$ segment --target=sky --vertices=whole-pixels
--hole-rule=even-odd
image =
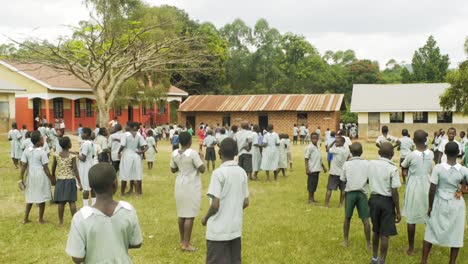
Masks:
[[[145,0],[148,4],[157,5],[166,4],[175,6],[186,11],[192,19],[202,22],[211,22],[219,28],[237,18],[241,19],[252,27],[259,18],[265,18],[271,26],[282,32],[291,32],[305,36],[322,54],[328,50],[342,50],[351,49],[355,51],[358,58],[364,58],[378,61],[382,67],[392,58],[399,62],[410,63],[414,51],[424,45],[430,34],[434,36],[443,54],[449,54],[452,69],[468,57],[463,50],[463,45],[468,33],[468,0],[452,0],[448,1],[430,0],[304,0]],[[88,19],[89,13],[81,0],[17,0],[13,1],[4,1],[0,10],[0,43],[8,42],[8,37],[21,40],[31,36],[53,40],[62,35],[71,34],[66,25],[77,25],[78,21]]]

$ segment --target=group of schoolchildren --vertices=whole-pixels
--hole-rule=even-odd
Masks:
[[[437,133],[434,141],[439,145],[433,146],[438,152],[429,149],[428,134],[422,130],[415,131],[413,139],[405,128],[402,132],[402,138],[398,139],[390,135],[387,126],[383,126],[381,135],[376,140],[379,156],[377,160],[368,161],[361,158],[363,151],[362,145],[358,142],[346,144],[347,139],[338,133],[331,144],[327,146],[327,151],[332,155],[325,202],[325,206],[328,207],[332,190],[340,189],[340,208],[344,201],[345,215],[343,228],[344,232],[344,246],[349,246],[349,230],[354,208],[357,208],[358,214],[363,223],[367,248],[373,252],[371,263],[385,263],[390,237],[397,235],[396,224],[401,221],[401,216],[405,216],[407,224],[408,244],[407,255],[414,255],[414,251],[416,224],[426,224],[421,263],[427,263],[430,251],[433,244],[451,248],[450,263],[456,263],[459,250],[463,245],[465,218],[465,203],[461,192],[468,179],[467,159],[462,156],[467,146],[464,132],[460,134],[462,144],[455,140],[456,130],[452,128],[448,129],[446,138],[443,132]],[[314,133],[311,137],[311,144],[305,149],[305,163],[308,180],[309,203],[316,203],[314,195],[316,191],[320,172],[328,170],[323,163],[318,142],[319,135]],[[400,207],[398,189],[401,185],[399,169],[392,161],[395,147],[400,151],[400,163],[403,179],[406,186],[402,211]],[[370,221],[372,224],[372,241]]]

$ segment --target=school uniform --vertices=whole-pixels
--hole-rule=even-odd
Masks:
[[[220,167],[213,172],[208,189],[207,194],[211,199],[216,198],[220,199],[220,206],[216,214],[209,218],[207,222],[206,236],[207,244],[207,258],[206,263],[212,264],[223,263],[241,263],[241,244],[243,217],[243,208],[244,200],[249,197],[247,174],[234,160],[223,162]]]
[[[444,138],[439,145],[439,152],[442,156],[440,162],[441,163],[447,162],[447,157],[445,153],[445,145],[450,142],[448,139],[449,138]],[[463,154],[462,153],[462,148],[461,143],[454,139],[453,142],[457,143],[459,147],[459,155]]]
[[[145,154],[145,155],[147,162],[153,162],[155,161],[156,151],[155,149],[156,145],[156,139],[153,137],[147,137],[146,139],[147,147],[148,145],[148,149]]]
[[[85,258],[84,263],[131,263],[131,259],[128,253],[128,249],[130,245],[136,246],[142,243],[143,239],[136,211],[132,205],[123,201],[119,201],[111,217],[105,215],[99,210],[93,207],[83,207],[74,215],[72,221],[66,247],[66,252],[69,256],[79,258]]]
[[[293,162],[292,157],[291,146],[291,142],[289,138],[285,139],[286,150],[287,162],[287,163],[292,165]]]
[[[117,131],[109,136],[108,142],[108,146],[110,146],[111,150],[111,156],[112,164],[115,170],[118,172],[120,167],[120,161],[118,153],[121,147],[120,142],[121,139],[124,134],[122,131]]]
[[[256,132],[252,132],[252,151],[251,149],[252,157],[252,171],[254,172],[258,172],[260,169],[262,158],[261,152],[260,149],[261,149],[260,145],[261,145],[260,141],[260,137],[258,133]]]
[[[139,133],[135,133],[135,135],[127,131],[122,138],[120,143],[123,148],[122,155],[120,165],[120,175],[122,181],[128,181],[133,180],[142,181],[143,176],[142,156],[136,152],[140,151],[142,147],[147,146],[146,142],[143,138]]]
[[[336,139],[335,137],[330,137],[325,143],[327,147],[327,162],[331,162],[333,158],[333,154],[328,151],[328,147],[329,149],[330,147]]]
[[[395,206],[392,197],[392,189],[399,188],[401,185],[398,169],[391,160],[382,157],[377,160],[370,161],[369,164],[368,171],[369,183],[371,194],[369,201],[370,214],[373,227],[373,232],[375,232],[385,236],[392,236],[397,235],[397,232],[395,222],[396,215],[395,214]]]
[[[289,144],[285,139],[284,138],[280,140],[279,151],[279,157],[278,168],[281,169],[287,169],[288,167],[287,149]]]
[[[294,128],[293,126],[293,141],[296,142],[297,142],[298,137],[299,133],[299,129],[295,126]]]
[[[380,147],[383,143],[388,142],[394,144],[399,140],[397,138],[391,135],[387,134],[386,136],[382,135],[379,136],[376,140],[376,145],[377,143]]]
[[[28,147],[23,153],[21,160],[22,164],[27,164],[27,176],[25,180],[25,197],[26,203],[42,203],[52,200],[51,189],[51,185],[50,180],[44,170],[44,165],[47,165],[49,162],[46,152],[42,148]]]
[[[434,154],[431,150],[427,149],[422,152],[418,150],[415,150],[408,155],[401,164],[402,168],[408,168],[408,173],[407,186],[406,186],[403,206],[402,215],[405,216],[408,224],[419,224],[426,223],[427,213],[429,205],[428,197],[430,186],[430,182],[429,180],[433,165]]]
[[[205,147],[206,145],[206,151],[205,160],[208,161],[215,161],[216,159],[216,155],[215,148],[214,148],[217,143],[217,142],[214,136],[210,135],[208,135],[204,138],[203,143]]]
[[[276,171],[278,167],[279,153],[277,145],[279,145],[280,141],[279,137],[277,133],[273,132],[271,133],[269,132],[263,136],[263,143],[267,145],[263,149],[262,155],[261,170],[268,171]]]
[[[301,126],[299,129],[299,134],[301,139],[304,140],[306,135],[306,128],[305,126]]]
[[[204,164],[196,150],[186,149],[183,153],[178,150],[174,150],[172,154],[171,162],[170,164],[171,168],[177,168],[178,170],[174,188],[177,212],[178,217],[183,218],[192,218],[197,216],[200,210],[201,196],[201,190],[202,186],[201,177],[198,168]]]
[[[91,189],[89,182],[88,173],[94,162],[94,145],[92,141],[90,140],[85,140],[80,147],[79,157],[83,155],[87,158],[83,161],[79,160],[78,165],[78,169],[80,177],[81,184],[84,191],[90,191]]]
[[[369,218],[369,208],[367,199],[368,185],[368,175],[367,173],[369,162],[365,160],[360,157],[353,157],[344,163],[342,172],[340,176],[340,180],[346,183],[345,194],[345,214],[346,218],[351,219],[353,215],[354,208],[356,207],[358,212],[359,218],[364,219]]]
[[[342,146],[341,147],[333,146],[328,151],[333,155],[333,159],[331,162],[329,179],[328,180],[327,190],[337,190],[338,188],[342,191],[345,189],[346,183],[340,180],[340,175],[342,174],[343,166],[350,156],[350,151]]]
[[[401,165],[405,158],[411,153],[414,146],[414,143],[412,139],[406,136],[405,136],[400,139],[400,146],[399,144],[400,152],[400,165]]]
[[[306,148],[305,150],[304,157],[307,162],[308,169],[310,173],[306,174],[308,175],[307,184],[307,188],[309,193],[313,193],[316,191],[319,179],[319,173],[322,171],[323,167],[321,153],[317,146],[313,144],[309,144]]]
[[[439,146],[442,140],[442,137],[438,136],[434,138],[433,144],[432,149],[433,147],[434,157],[434,161],[437,165],[439,156],[440,155],[439,150]]]
[[[12,158],[17,159],[19,159],[18,160],[22,158],[21,144],[21,140],[22,136],[18,129],[12,129],[8,134],[8,138],[10,139],[11,149],[10,153]]]
[[[252,172],[252,158],[251,149],[247,150],[246,148],[249,144],[253,144],[252,137],[252,132],[249,130],[242,129],[232,138],[237,142],[238,152],[238,163],[240,167],[241,167],[248,173]]]
[[[463,180],[468,181],[468,169],[458,164],[452,166],[444,162],[435,166],[430,179],[431,183],[437,185],[437,190],[435,196],[431,214],[426,224],[424,240],[430,243],[446,247],[460,248],[463,247],[465,225],[466,213],[465,202],[463,196],[458,199],[454,196]]]

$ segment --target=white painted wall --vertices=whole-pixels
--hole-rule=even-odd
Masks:
[[[358,113],[358,124],[368,124],[368,113],[366,112],[362,112]]]
[[[428,123],[431,124],[436,124],[437,122],[437,112],[429,112],[428,115]]]
[[[456,124],[468,124],[468,116],[465,116],[461,113],[454,113],[453,116],[453,123]]]
[[[390,113],[386,112],[381,112],[380,115],[380,123],[383,124],[389,124],[390,122]]]
[[[411,112],[405,112],[404,117],[404,123],[407,124],[412,124],[413,122],[413,113]]]

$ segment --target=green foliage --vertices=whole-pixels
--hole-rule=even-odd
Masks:
[[[427,41],[425,45],[417,50],[413,55],[412,64],[413,72],[410,78],[404,80],[410,82],[423,82],[432,83],[443,82],[446,76],[449,64],[449,55],[442,55],[435,39],[431,35]]]
[[[447,75],[447,80],[451,85],[441,97],[440,100],[440,104],[444,109],[449,111],[452,110],[459,111],[468,116],[468,60],[467,60],[460,64],[459,69],[454,71],[450,71]]]
[[[378,63],[368,60],[358,60],[351,63],[346,66],[349,72],[349,75],[353,84],[368,84],[377,83],[381,80],[381,76]]]

